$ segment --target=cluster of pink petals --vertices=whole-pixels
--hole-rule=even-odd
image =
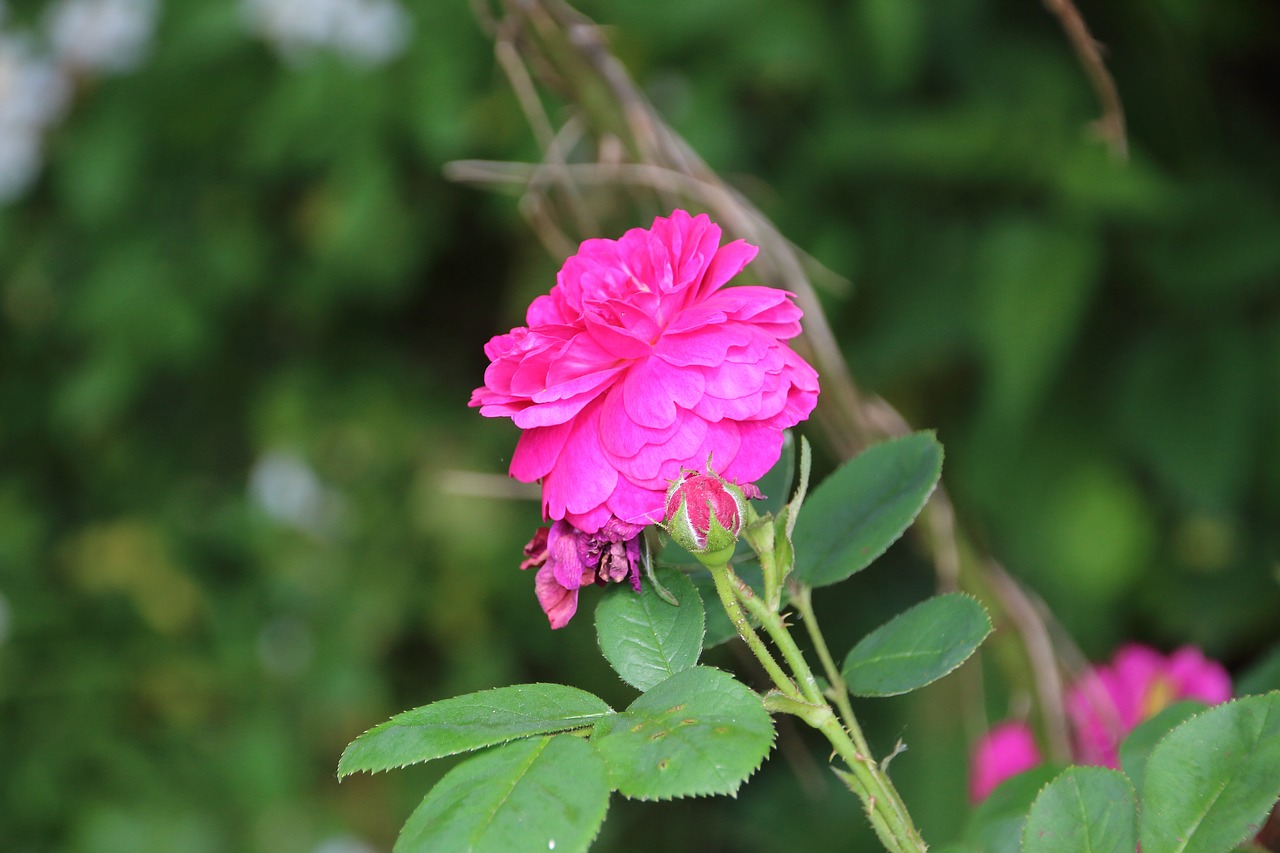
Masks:
[[[579,588],[592,583],[603,585],[629,579],[633,589],[640,589],[639,567],[640,550],[639,537],[643,527],[611,519],[599,531],[589,534],[580,532],[561,519],[549,527],[540,527],[524,550],[526,558],[521,564],[521,569],[538,568],[535,580],[536,595],[553,629],[563,627],[576,612]]]
[[[1110,664],[1091,668],[1069,691],[1066,702],[1067,715],[1075,736],[1074,750],[1077,763],[1119,768],[1118,747],[1123,738],[1139,724],[1175,701],[1189,699],[1212,705],[1227,701],[1231,695],[1231,677],[1220,664],[1206,658],[1198,648],[1186,645],[1166,657],[1156,650],[1137,644],[1128,644],[1119,649]]]
[[[595,534],[613,518],[641,525],[662,520],[666,487],[686,468],[701,468],[711,456],[720,474],[730,481],[750,484],[765,474],[780,457],[783,430],[805,419],[817,403],[818,374],[784,342],[799,334],[801,312],[787,292],[763,286],[723,287],[754,257],[758,249],[739,240],[720,246],[721,230],[706,217],[677,210],[668,218],[657,218],[650,229],[631,229],[618,240],[590,239],[564,264],[550,293],[536,299],[527,311],[527,325],[493,338],[484,349],[491,363],[470,402],[486,417],[510,417],[522,432],[509,470],[521,482],[542,482],[544,518],[569,522],[578,531]]]
[[[1090,668],[1068,691],[1065,710],[1073,736],[1073,760],[1078,764],[1119,768],[1118,746],[1135,727],[1175,701],[1190,699],[1214,705],[1231,699],[1231,677],[1219,663],[1206,658],[1199,649],[1187,645],[1166,656],[1152,648],[1129,643],[1118,650],[1110,663]],[[974,802],[984,799],[1000,782],[1040,763],[1041,756],[1030,728],[1022,722],[1006,722],[995,727],[978,742],[971,761],[970,791]]]

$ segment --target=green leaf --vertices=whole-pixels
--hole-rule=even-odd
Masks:
[[[785,430],[780,457],[772,469],[754,484],[764,496],[762,500],[755,502],[755,508],[759,514],[771,513],[776,514],[786,505],[790,496],[795,476],[795,438],[792,430]]]
[[[800,447],[800,467],[798,483],[794,494],[786,505],[787,513],[785,527],[786,538],[790,542],[793,536],[795,524],[798,519],[802,507],[806,499],[811,475],[812,454],[809,442],[802,435]]]
[[[1141,797],[1144,787],[1145,771],[1151,752],[1159,741],[1173,729],[1207,707],[1203,702],[1187,700],[1171,704],[1152,717],[1140,723],[1126,736],[1119,749],[1119,757],[1122,768],[1133,784],[1137,794]]]
[[[837,469],[812,491],[796,521],[793,536],[796,558],[796,579],[816,588],[840,582],[869,565],[903,534],[921,510],[940,478],[943,450],[931,432],[921,432],[873,446]]]
[[[701,652],[705,620],[701,598],[694,584],[683,572],[660,568],[656,573],[660,584],[676,597],[680,606],[673,606],[658,595],[649,582],[645,581],[639,594],[624,585],[618,585],[597,605],[595,617],[599,645],[604,656],[624,681],[640,690],[647,690],[674,674],[695,665]]]
[[[1086,851],[1090,853],[1134,853],[1137,840],[1135,791],[1129,780],[1121,772],[1101,767],[1069,767],[1040,792],[1030,810],[1023,833],[1023,853],[1059,853],[1063,851]]]
[[[364,733],[347,747],[339,762],[339,777],[358,771],[376,772],[506,742],[514,739],[590,726],[613,712],[601,699],[591,694],[573,687],[555,684],[529,684],[511,686],[447,699],[402,713]]]
[[[1061,764],[1043,764],[1005,780],[974,810],[963,839],[986,853],[1020,853],[1022,835],[1029,809],[1040,790],[1064,769]]]
[[[1147,764],[1140,829],[1142,853],[1215,851],[1231,849],[1256,832],[1280,795],[1280,691],[1261,696],[1248,697],[1211,708],[1174,729],[1153,750]]]
[[[586,741],[572,735],[521,740],[470,758],[444,776],[408,819],[394,848],[395,853],[486,853],[586,851],[605,818],[610,791],[603,762]]]
[[[992,624],[985,610],[977,600],[965,593],[951,593],[929,599],[902,613],[861,640],[847,656],[841,671],[851,693],[858,696],[879,697],[902,694],[926,685],[948,674],[964,662],[992,630]]]
[[[590,740],[605,761],[612,786],[627,797],[644,800],[715,794],[733,794],[760,765],[773,743],[774,726],[758,695],[726,673],[706,667],[694,667],[673,676],[638,698],[626,711],[600,720]]]

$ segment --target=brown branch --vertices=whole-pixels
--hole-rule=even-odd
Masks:
[[[1093,38],[1083,17],[1070,0],[1044,0],[1045,6],[1056,16],[1073,47],[1096,93],[1103,112],[1093,125],[1095,133],[1109,145],[1114,155],[1123,160],[1128,159],[1128,147],[1123,106],[1115,83],[1105,64],[1102,54],[1102,46]]]
[[[665,212],[684,203],[706,210],[730,234],[753,242],[762,249],[751,269],[763,282],[791,291],[804,312],[804,331],[795,348],[819,370],[824,388],[814,418],[822,438],[836,456],[847,459],[875,440],[910,433],[912,427],[888,402],[862,391],[856,384],[807,273],[806,259],[749,200],[719,177],[656,112],[609,49],[598,27],[560,0],[502,0],[505,16],[492,22],[501,62],[532,121],[542,123],[541,100],[536,107],[524,80],[532,80],[561,95],[574,112],[574,130],[550,135],[544,125],[537,133],[545,152],[542,165],[459,161],[446,167],[450,179],[490,184],[514,184],[524,187],[521,209],[549,248],[564,257],[574,244],[563,223],[573,220],[581,238],[598,235],[598,230],[584,230],[589,208],[618,202],[617,196],[592,199],[584,189],[606,185],[625,188],[630,202]],[[940,590],[966,588],[981,596],[1013,631],[1008,640],[1018,643],[1042,717],[1051,755],[1066,755],[1062,680],[1047,612],[995,562],[977,556],[956,525],[954,509],[945,491],[939,488],[921,516],[920,528],[935,565]],[[1123,113],[1095,45],[1069,0],[1046,0],[1060,15],[1097,85],[1106,110],[1103,121],[1113,148],[1124,153]],[[596,146],[594,162],[569,163],[569,139],[580,132]],[[552,188],[564,190],[563,211]],[[514,56],[525,65],[523,71],[511,65]]]

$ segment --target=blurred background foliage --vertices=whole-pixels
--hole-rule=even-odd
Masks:
[[[447,184],[441,170],[453,158],[536,160],[539,152],[464,0],[206,0],[160,5],[142,0],[0,2],[0,767],[0,831],[6,851],[387,851],[401,822],[449,762],[336,783],[336,758],[349,739],[395,712],[464,691],[528,680],[562,681],[596,691],[617,708],[631,699],[595,651],[590,595],[571,627],[552,635],[517,564],[538,505],[498,486],[516,434],[465,407],[484,369],[483,342],[516,323],[559,266],[537,244],[511,198]],[[1121,639],[1198,644],[1240,672],[1280,636],[1280,110],[1275,99],[1280,8],[1264,0],[1082,3],[1128,108],[1131,160],[1122,164],[1086,132],[1098,105],[1057,23],[1038,2],[886,0],[590,0],[579,7],[607,27],[614,47],[668,120],[806,250],[854,285],[823,298],[855,374],[947,446],[946,478],[966,529],[1043,597],[1087,656],[1104,659]],[[854,800],[834,786],[801,735],[787,727],[774,758],[735,801],[614,804],[598,849],[731,851],[872,849]],[[966,681],[950,678],[918,696],[866,705],[879,749],[910,742],[892,766],[931,841],[953,838],[963,820],[965,740],[977,731],[953,710]],[[925,558],[908,543],[822,602],[838,649],[930,590]],[[997,684],[988,709],[1006,714]],[[710,661],[738,665],[729,648]]]

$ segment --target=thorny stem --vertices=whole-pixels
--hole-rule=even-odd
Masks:
[[[804,625],[821,663],[830,686],[829,696],[835,703],[848,730],[856,745],[865,752],[869,751],[853,712],[845,682],[829,650],[812,607],[812,591],[810,587],[797,584],[790,584],[790,601],[796,608]]]
[[[801,695],[794,682],[786,675],[757,634],[742,609],[730,581],[731,570],[725,565],[717,566],[709,566],[718,595],[737,633],[746,643],[780,691],[790,698],[800,699]]]
[[[924,853],[928,848],[912,821],[900,796],[885,772],[871,755],[850,708],[844,722],[832,711],[818,684],[817,680],[777,610],[770,608],[726,565],[708,565],[723,603],[739,634],[764,666],[785,698],[765,702],[772,710],[793,713],[822,733],[849,769],[848,773],[837,771],[838,775],[863,802],[870,822],[884,846],[892,853]],[[795,679],[786,676],[747,620],[747,613],[756,618],[782,654]]]

